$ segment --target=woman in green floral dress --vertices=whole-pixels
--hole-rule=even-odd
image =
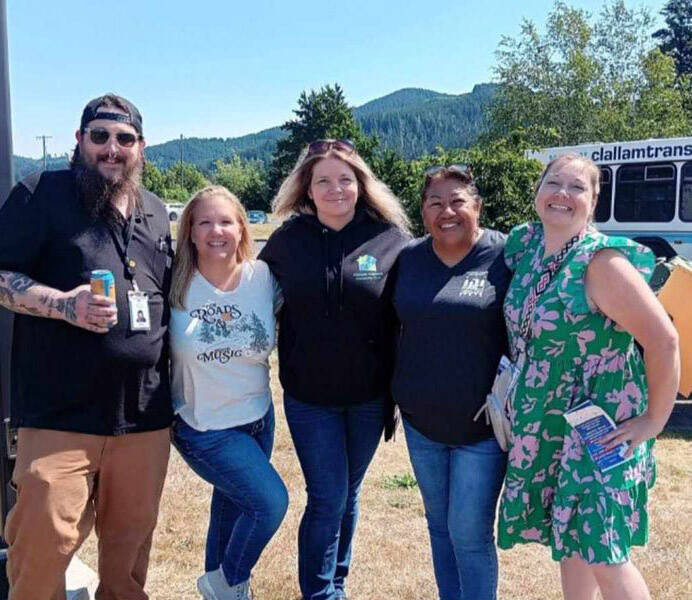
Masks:
[[[631,545],[645,545],[648,535],[647,495],[656,478],[652,439],[661,431],[671,411],[679,379],[678,336],[667,315],[647,285],[654,262],[651,252],[628,239],[603,236],[589,225],[599,193],[599,169],[588,159],[572,155],[558,158],[547,166],[540,180],[535,203],[541,222],[517,226],[510,234],[505,248],[506,263],[515,272],[504,305],[511,348],[517,359],[521,323],[529,293],[551,262],[562,253],[564,260],[544,291],[537,296],[526,335],[526,354],[510,413],[512,432],[508,467],[500,510],[498,544],[503,549],[518,543],[537,542],[551,547],[553,559],[560,562],[564,597],[569,600],[593,600],[599,588],[605,600],[649,599],[646,583],[629,559]],[[602,409],[617,423],[617,430],[599,441],[608,448],[627,443],[626,463],[603,472],[594,463],[577,433],[563,417],[566,410],[587,399]],[[634,345],[635,337],[645,350],[643,360]]]

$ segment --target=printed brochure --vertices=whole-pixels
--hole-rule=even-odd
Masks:
[[[609,450],[597,443],[598,439],[616,429],[616,424],[603,409],[595,405],[590,401],[586,401],[571,409],[564,414],[565,418],[581,437],[592,459],[600,469],[604,472],[628,461],[624,456],[627,449],[627,444],[622,444]]]

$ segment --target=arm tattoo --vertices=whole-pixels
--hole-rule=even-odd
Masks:
[[[28,277],[21,274],[17,273],[9,278],[9,285],[11,289],[15,292],[19,293],[23,293],[27,291],[36,285],[37,285],[35,281]]]
[[[36,308],[27,306],[22,304],[18,304],[17,307],[21,312],[25,312],[25,313],[37,316],[41,316],[41,312],[37,309]]]
[[[7,271],[0,271],[0,305],[18,313],[29,314],[37,316],[61,318],[65,311],[65,301],[60,299],[61,293],[56,290],[43,286],[24,274]]]
[[[76,306],[76,298],[72,297],[67,299],[64,303],[64,312],[65,316],[69,321],[73,323],[77,321]]]
[[[29,290],[36,285],[36,282],[23,274],[5,271],[0,271],[0,302],[9,308],[15,306],[15,294],[22,294]]]

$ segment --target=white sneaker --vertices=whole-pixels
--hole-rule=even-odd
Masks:
[[[249,580],[237,584],[232,586],[228,584],[221,567],[219,569],[206,573],[197,579],[197,585],[198,590],[205,600],[252,600],[250,593],[250,584]]]

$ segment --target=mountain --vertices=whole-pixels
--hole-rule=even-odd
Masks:
[[[403,89],[354,109],[354,115],[367,135],[377,135],[382,146],[396,150],[406,158],[411,159],[433,151],[437,145],[449,148],[467,147],[475,142],[484,124],[484,112],[491,102],[496,89],[495,84],[477,84],[470,93],[458,95],[441,94],[427,90]]]
[[[406,88],[368,102],[353,109],[354,115],[366,134],[377,135],[383,147],[394,149],[409,159],[431,152],[439,145],[446,147],[466,147],[474,143],[483,127],[485,110],[491,101],[497,86],[493,84],[477,84],[470,93],[457,95],[445,94],[426,89]],[[215,160],[226,159],[235,154],[245,159],[257,159],[269,163],[277,140],[286,135],[278,126],[236,138],[186,138],[146,147],[146,159],[161,168],[168,168],[180,160],[181,142],[184,161],[194,164],[204,170],[212,170]],[[14,156],[15,177],[19,179],[32,171],[42,168],[42,160]],[[48,158],[48,169],[63,168],[66,163],[64,155]]]

